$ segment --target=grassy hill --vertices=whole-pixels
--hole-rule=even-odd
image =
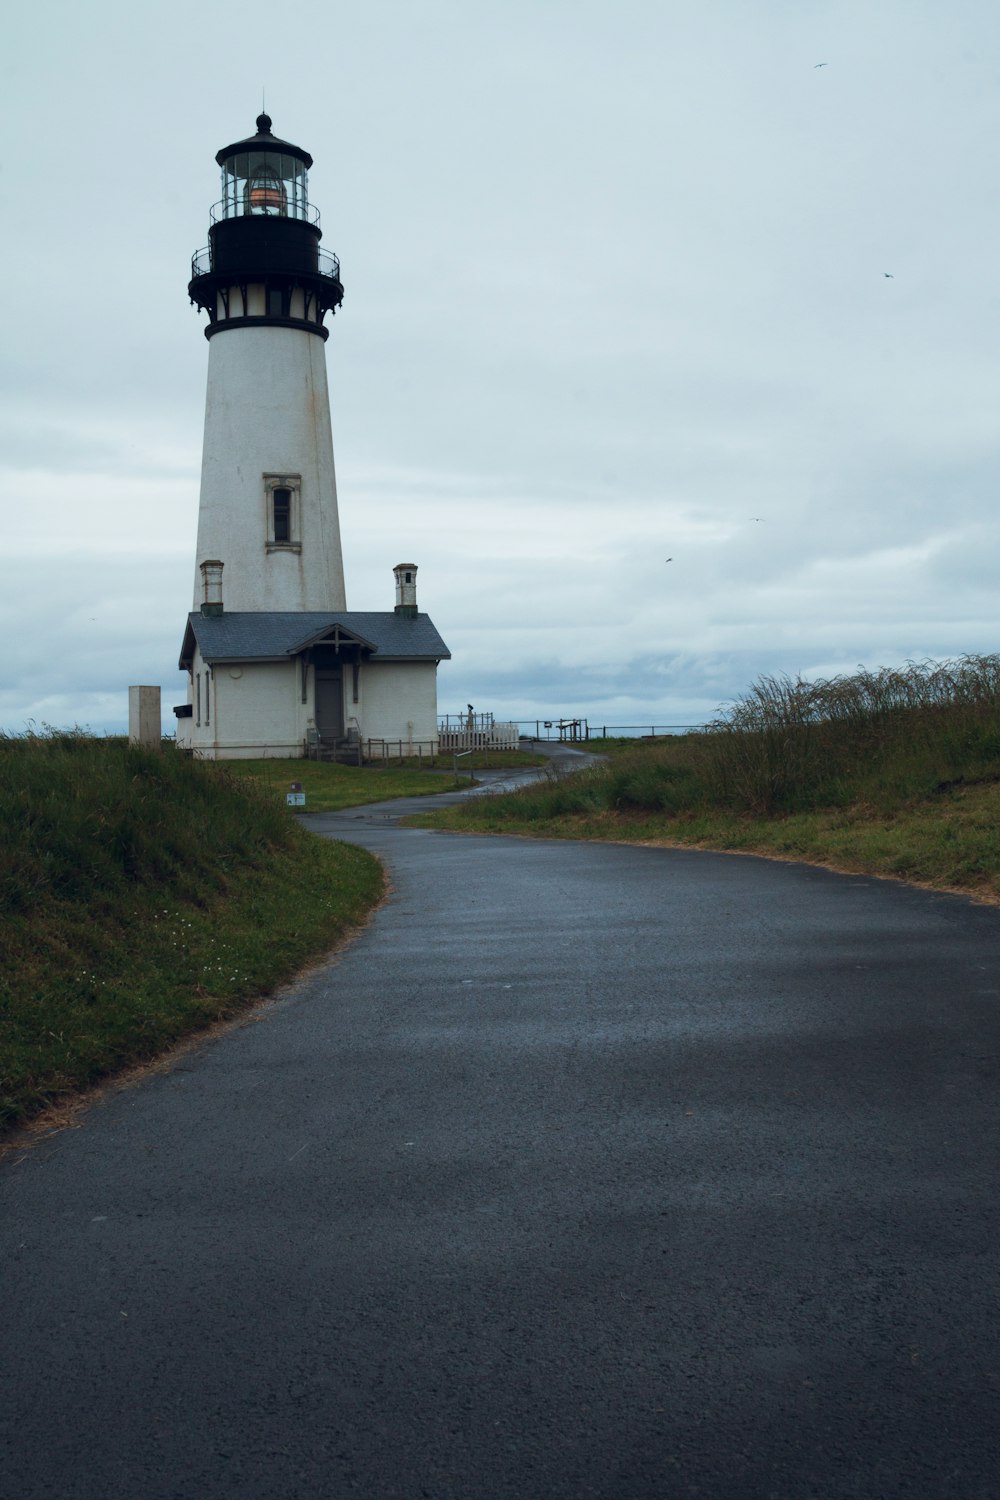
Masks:
[[[608,751],[608,762],[592,770],[407,820],[427,826],[469,831],[689,845],[806,860],[839,869],[889,876],[1000,901],[1000,656],[968,656],[952,662],[911,664],[902,670],[865,671],[824,682],[762,678],[704,733],[651,741],[587,746]]]
[[[46,1104],[131,1064],[150,1059],[184,1034],[232,1014],[295,973],[307,960],[328,950],[381,899],[384,881],[379,862],[362,850],[317,839],[301,829],[271,787],[165,750],[153,752],[76,733],[0,738],[0,1127],[23,1121]]]

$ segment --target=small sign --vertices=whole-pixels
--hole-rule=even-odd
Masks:
[[[288,806],[304,807],[306,802],[306,796],[301,783],[296,781],[290,784],[290,789],[286,797],[286,802]]]

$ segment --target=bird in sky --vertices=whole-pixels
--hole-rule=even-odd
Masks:
[[[894,279],[893,273],[882,273],[886,279]]]
[[[755,522],[763,522],[764,518],[758,517],[751,517],[750,519]]]
[[[665,561],[667,563],[672,562],[673,558],[672,557],[668,557]]]
[[[816,68],[820,68],[828,66],[828,63],[824,62],[819,63],[814,65],[814,69]]]

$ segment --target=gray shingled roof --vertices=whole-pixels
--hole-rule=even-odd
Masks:
[[[434,659],[450,658],[449,651],[427,614],[409,617],[390,612],[231,612],[212,617],[193,611],[189,616],[180,658],[181,669],[190,665],[196,641],[206,662],[290,657],[329,632],[336,625],[358,639],[379,658]]]

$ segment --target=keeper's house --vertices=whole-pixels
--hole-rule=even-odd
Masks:
[[[397,595],[406,591],[415,600],[390,612],[226,612],[213,601],[189,616],[179,664],[191,675],[191,712],[178,720],[178,742],[203,759],[297,757],[305,754],[354,756],[355,750],[376,756],[402,745],[431,754],[437,749],[436,666],[450,654],[429,617],[416,611],[414,565],[397,566]]]

